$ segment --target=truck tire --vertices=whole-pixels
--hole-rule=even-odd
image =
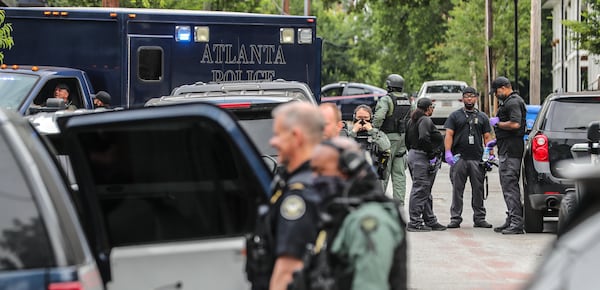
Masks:
[[[560,236],[567,231],[569,221],[578,201],[577,195],[575,191],[568,191],[563,197],[560,205],[558,217],[557,230],[557,236]]]
[[[527,194],[524,198],[524,228],[525,232],[530,233],[542,233],[544,228],[543,213],[541,210],[536,210],[531,207]]]

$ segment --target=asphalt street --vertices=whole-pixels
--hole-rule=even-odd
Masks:
[[[491,229],[473,228],[470,185],[467,181],[464,198],[463,222],[460,228],[437,232],[408,232],[409,270],[409,289],[522,289],[534,272],[555,239],[555,221],[545,221],[545,233],[536,234],[508,235],[497,234]],[[433,190],[434,211],[440,223],[446,226],[450,220],[451,191],[452,187],[448,176],[449,166],[444,163],[436,178]],[[506,207],[499,184],[498,169],[494,168],[488,175],[489,185],[489,195],[486,201],[487,221],[495,226],[504,223]],[[410,175],[407,169],[407,188],[406,203],[403,214],[407,217],[409,194],[411,188]],[[388,186],[387,194],[391,196],[391,187]]]

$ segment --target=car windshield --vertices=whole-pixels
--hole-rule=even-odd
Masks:
[[[11,110],[17,110],[21,105],[39,78],[38,76],[29,75],[12,73],[0,73],[0,107]]]
[[[239,123],[246,132],[258,150],[261,154],[273,156],[277,155],[276,151],[269,143],[272,136],[273,118],[263,118],[265,119],[241,120],[240,119]]]
[[[462,86],[458,85],[436,85],[432,86],[428,86],[426,92],[427,93],[461,93],[462,91]]]
[[[598,120],[598,112],[600,112],[600,98],[586,98],[584,99],[555,101],[547,115],[553,117],[547,119],[546,130],[553,131],[576,130],[578,129],[585,130],[590,122]]]

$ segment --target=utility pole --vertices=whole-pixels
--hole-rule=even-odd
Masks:
[[[310,8],[311,8],[310,4],[311,4],[310,0],[304,0],[304,16],[309,16],[310,14]]]
[[[102,7],[119,7],[119,0],[102,0]]]
[[[493,71],[492,50],[489,45],[493,35],[493,29],[492,6],[492,0],[485,0],[485,23],[486,27],[485,32],[486,41],[485,50],[485,64],[486,72],[485,77],[486,95],[485,93],[483,101],[484,105],[484,110],[490,117],[493,112],[491,107],[492,103],[492,96],[486,93],[492,91],[491,90],[491,83],[494,77],[495,77]]]
[[[541,91],[540,89],[541,85],[541,9],[542,11],[541,0],[531,0],[531,10],[530,14],[531,18],[530,27],[530,77],[529,100],[531,105],[539,105],[541,101],[540,97]]]
[[[283,0],[283,13],[284,15],[288,15],[290,14],[289,7],[289,0]]]
[[[515,61],[514,66],[515,85],[517,92],[519,89],[519,68],[518,64],[519,60],[518,55],[518,0],[514,0],[514,57]]]

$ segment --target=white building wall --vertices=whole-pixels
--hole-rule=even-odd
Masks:
[[[587,9],[581,4],[585,1],[579,0],[548,0],[543,3],[543,9],[552,9],[552,24],[553,36],[551,44],[553,48],[552,59],[553,91],[561,91],[574,92],[584,90],[599,90],[600,68],[600,57],[595,55],[590,55],[586,61],[588,55],[587,51],[583,50],[577,51],[575,43],[570,40],[572,37],[567,29],[562,26],[562,19],[575,20],[579,20],[580,10]],[[580,79],[585,76],[581,73],[587,68],[587,82]]]

